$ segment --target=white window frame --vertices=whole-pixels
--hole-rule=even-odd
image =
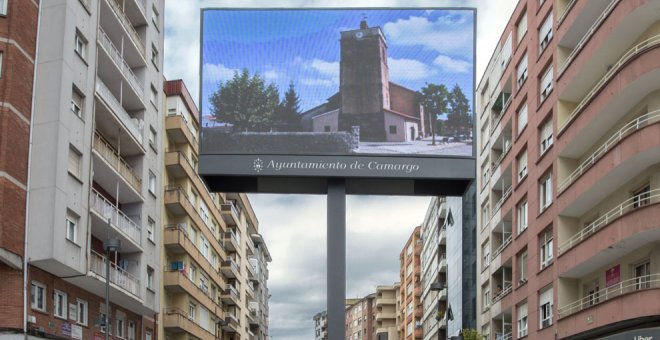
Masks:
[[[523,231],[527,229],[528,225],[529,215],[529,207],[528,200],[525,198],[517,207],[517,230],[518,234],[522,233]]]
[[[549,96],[553,89],[553,85],[554,69],[552,63],[544,72],[540,80],[539,84],[540,102],[542,102]]]
[[[148,142],[150,147],[156,152],[158,151],[157,142],[157,131],[151,126],[150,125],[149,131]]]
[[[116,337],[122,339],[126,338],[125,337],[124,326],[124,319],[120,318],[116,318]]]
[[[8,4],[9,0],[0,0],[3,3],[1,4],[0,5],[0,15],[5,16],[7,16],[8,10]]]
[[[489,284],[487,284],[483,290],[483,294],[482,299],[483,297],[482,306],[483,311],[485,311],[489,309],[491,304],[491,300]]]
[[[518,64],[516,68],[517,70],[517,85],[519,89],[522,85],[523,85],[526,80],[528,76],[528,56],[526,52],[525,54],[521,59]]]
[[[152,13],[151,18],[152,22],[157,30],[160,31],[160,23],[159,25],[160,14],[157,9],[155,5],[153,6],[152,7]]]
[[[81,176],[82,154],[71,145],[69,146],[68,169],[67,167],[68,173],[75,177],[75,178],[80,179]]]
[[[78,56],[84,60],[87,60],[87,47],[88,43],[86,38],[84,37],[80,31],[76,29],[76,31],[74,41],[74,51]]]
[[[3,73],[3,69],[2,69],[4,57],[4,51],[0,51],[0,77],[2,77]],[[3,1],[7,1],[9,0],[5,0]],[[0,0],[1,1],[3,0]]]
[[[159,64],[159,52],[157,48],[154,44],[152,44],[151,57],[152,58],[150,58],[153,65],[158,69],[159,67],[158,62]]]
[[[528,335],[528,318],[527,301],[517,306],[517,338],[521,338]]]
[[[527,149],[525,148],[520,154],[517,158],[518,181],[519,182],[523,180],[527,175],[528,164],[528,160]]]
[[[154,235],[155,225],[155,221],[150,217],[148,217],[147,232],[147,236],[148,240],[153,241],[154,241]]]
[[[72,87],[71,106],[71,112],[72,112],[77,116],[82,119],[84,119],[84,108],[85,98],[83,94],[77,89],[74,87]]]
[[[189,319],[193,321],[196,321],[196,304],[192,303],[189,303],[188,316]]]
[[[149,169],[148,180],[148,188],[149,192],[155,196],[156,196],[156,175],[150,170]]]
[[[552,204],[553,200],[552,177],[552,172],[549,172],[543,175],[539,184],[539,212],[543,212]]]
[[[135,325],[134,321],[130,320],[128,320],[127,325],[127,329],[126,336],[127,340],[135,340]]]
[[[520,135],[528,123],[528,106],[526,102],[523,107],[518,111],[517,118],[517,131],[518,135]]]
[[[547,227],[539,236],[539,248],[540,268],[543,269],[550,265],[553,260],[553,232],[552,227]]]
[[[76,323],[80,325],[87,326],[88,322],[88,305],[87,301],[80,299],[76,299],[77,313]]]
[[[542,52],[546,49],[552,39],[553,35],[553,13],[551,10],[550,12],[539,29],[539,51]]]
[[[47,308],[47,286],[41,283],[36,281],[32,281],[31,292],[31,308],[39,311],[46,312]],[[38,302],[40,297],[41,302],[42,306],[39,306]]]
[[[552,309],[553,305],[553,292],[552,287],[550,287],[539,293],[539,329],[543,329],[549,327],[554,323],[552,321],[553,313]]]
[[[73,215],[70,211],[67,211],[66,222],[66,231],[65,235],[66,239],[76,244],[78,244],[77,238],[78,234],[78,225],[79,219],[78,217]]]
[[[154,269],[148,266],[147,267],[147,288],[151,290],[155,289],[154,288],[154,283],[153,285],[154,279],[155,272]]]
[[[527,282],[528,278],[528,251],[526,247],[524,250],[520,252],[518,258],[517,257],[518,267],[518,284],[519,286]]]
[[[527,11],[525,11],[521,16],[517,23],[516,27],[517,35],[517,42],[519,43],[525,35],[528,29],[527,20]]]
[[[145,332],[145,340],[152,340],[152,336],[153,336],[152,330],[148,329]]]
[[[482,270],[489,266],[491,260],[490,257],[490,244],[491,243],[487,242],[486,243],[482,245]]]
[[[67,321],[68,301],[67,294],[59,290],[53,289],[53,313],[54,317],[62,319]]]

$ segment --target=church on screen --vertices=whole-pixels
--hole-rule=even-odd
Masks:
[[[387,42],[380,27],[369,27],[365,19],[360,24],[359,29],[341,32],[340,45],[340,91],[329,98],[327,102],[309,110],[302,115],[303,130],[317,132],[332,132],[343,131],[359,133],[360,141],[383,142],[402,142],[420,139],[427,135],[427,128],[422,107],[417,100],[415,91],[389,81],[389,70],[387,60]]]

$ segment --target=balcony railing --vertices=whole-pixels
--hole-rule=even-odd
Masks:
[[[112,10],[119,19],[123,26],[129,34],[129,36],[137,48],[143,59],[145,59],[146,52],[145,51],[146,49],[143,41],[133,26],[130,20],[117,1],[118,0],[106,0],[109,4]]]
[[[616,132],[604,143],[578,166],[565,180],[561,182],[558,188],[558,192],[560,193],[564,191],[574,182],[579,178],[602,157],[622,140],[628,136],[642,128],[654,123],[660,122],[660,110],[655,110],[639,117],[626,124]]]
[[[563,243],[558,248],[559,256],[591,236],[620,217],[629,212],[652,204],[658,204],[660,197],[660,189],[655,189],[632,197],[626,200],[625,201],[598,218]]]
[[[571,9],[573,8],[577,1],[578,0],[571,0],[567,5],[559,16],[557,20],[556,28],[557,27],[561,26],[560,25],[566,18]]]
[[[573,50],[569,55],[561,66],[558,71],[557,77],[563,74],[573,60],[586,44],[602,23],[609,15],[613,10],[619,2],[621,0],[613,0],[604,10],[595,21],[589,29],[581,39]],[[568,11],[564,12],[568,14]],[[572,4],[568,6],[572,6]],[[569,7],[566,8],[570,9]]]
[[[110,281],[140,299],[140,281],[134,277],[129,273],[112,262],[110,265]],[[106,268],[106,257],[91,250],[90,253],[90,270],[101,277],[105,278]]]
[[[140,226],[126,215],[111,202],[104,197],[95,190],[92,189],[92,194],[90,198],[90,204],[97,213],[107,219],[109,214],[110,218],[111,224],[115,226],[124,234],[141,246],[141,230]]]
[[[504,287],[503,289],[494,296],[493,295],[492,302],[493,304],[499,301],[507,295],[512,291],[512,286],[511,282],[505,282]]]
[[[492,214],[491,215],[491,220],[498,214],[505,201],[511,196],[512,192],[512,186],[509,186],[509,187],[505,192],[500,199],[496,204]]]
[[[228,260],[224,261],[223,260],[222,266],[225,267],[229,267],[234,271],[237,273],[240,273],[240,268],[238,264],[233,258],[229,258]]]
[[[112,146],[108,143],[95,131],[93,149],[108,163],[139,193],[141,192],[141,179],[135,172],[131,166],[114,150]]]
[[[139,143],[143,142],[142,132],[143,130],[142,126],[143,122],[136,118],[131,117],[100,78],[97,77],[96,84],[96,90],[105,103],[107,104],[114,113],[124,124],[128,130]]]
[[[512,145],[510,141],[507,143],[505,143],[505,147],[501,154],[498,158],[492,165],[491,169],[493,173],[494,173],[497,168],[502,162],[511,149],[512,147]]]
[[[594,86],[578,105],[576,107],[566,120],[558,131],[558,135],[560,135],[565,131],[572,121],[574,121],[577,117],[597,94],[598,94],[614,75],[618,73],[622,67],[628,63],[633,58],[649,49],[660,46],[660,35],[656,35],[645,40],[637,44],[625,53],[606,73]]]
[[[560,319],[576,313],[625,294],[632,293],[644,290],[660,288],[660,274],[651,274],[649,275],[641,276],[622,281],[616,284],[610,286],[562,307],[558,308],[558,316]]]
[[[100,43],[108,52],[118,68],[127,76],[129,83],[139,95],[140,98],[144,93],[144,87],[139,80],[125,60],[122,56],[121,52],[116,48],[104,30],[99,26],[98,40],[99,38]]]
[[[504,242],[493,252],[492,257],[492,258],[496,258],[499,254],[501,254],[506,247],[510,244],[512,243],[512,234],[510,234]]]

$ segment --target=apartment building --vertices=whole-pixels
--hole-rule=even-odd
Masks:
[[[375,335],[374,340],[399,340],[397,318],[398,310],[396,301],[399,294],[400,284],[396,283],[392,285],[380,285],[376,287],[375,308]]]
[[[375,338],[375,308],[375,300],[376,294],[374,293],[368,295],[363,298],[347,301],[346,312],[345,310],[346,335],[346,339],[357,340],[374,340]]]
[[[447,310],[447,286],[446,227],[445,222],[447,211],[444,197],[432,197],[421,227],[421,241],[422,245],[421,258],[421,279],[423,316],[421,320],[424,338],[425,340],[442,338],[446,338],[447,319],[445,315]]]
[[[199,113],[182,80],[173,80],[164,83],[165,107],[164,173],[163,246],[162,262],[165,263],[162,282],[163,315],[161,325],[163,334],[169,339],[266,339],[268,327],[268,293],[266,282],[268,276],[267,263],[271,258],[262,236],[257,233],[258,222],[246,194],[210,193],[197,173],[199,122]]]
[[[660,211],[656,206],[660,198],[660,0],[623,1],[520,0],[509,21],[477,90],[478,148],[478,269],[480,273],[478,288],[478,326],[489,339],[529,337],[535,339],[647,338],[660,336],[660,280]]]
[[[398,312],[400,316],[399,329],[400,339],[410,340],[423,338],[423,330],[421,321],[423,316],[423,309],[421,297],[422,293],[421,272],[421,263],[420,256],[422,251],[421,226],[416,226],[400,254],[400,281],[401,283],[399,292],[400,298],[400,308]]]
[[[64,0],[41,3],[36,64],[29,166],[27,241],[26,255],[28,259],[27,288],[31,293],[25,314],[28,332],[41,337],[64,337],[83,338],[102,337],[104,332],[126,339],[150,339],[156,336],[154,322],[159,309],[159,297],[160,235],[157,226],[160,221],[159,189],[161,177],[162,150],[158,150],[160,137],[157,132],[163,124],[158,97],[162,87],[162,61],[159,53],[163,47],[162,1]],[[9,1],[9,7],[18,10],[21,5],[26,13],[33,13],[34,1]],[[109,271],[110,305],[105,304],[106,269]]]
[[[0,298],[3,306],[0,310],[0,339],[10,334],[24,332],[24,299],[25,295],[23,290],[25,262],[25,231],[28,173],[29,144],[32,110],[32,97],[36,50],[39,4],[31,1],[5,1],[0,2],[0,90],[0,277],[2,281],[0,288]]]
[[[315,340],[328,340],[328,327],[327,312],[323,311],[316,314],[313,318],[315,326]]]

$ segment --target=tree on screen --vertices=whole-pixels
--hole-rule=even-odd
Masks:
[[[275,113],[279,105],[279,90],[272,84],[266,84],[265,80],[257,73],[250,75],[248,69],[243,69],[241,73],[235,72],[233,78],[224,83],[220,83],[217,91],[210,97],[211,110],[217,121],[232,124],[234,132],[253,131],[270,131]]]
[[[418,92],[417,96],[420,103],[424,107],[424,112],[429,115],[429,125],[431,128],[430,132],[433,138],[433,142],[435,145],[435,135],[438,131],[434,131],[436,126],[437,116],[447,112],[449,94],[447,89],[444,84],[439,84],[428,83]]]
[[[457,83],[452,89],[448,97],[448,102],[449,110],[446,123],[447,129],[455,135],[463,134],[467,135],[472,128],[472,118],[470,112],[470,105],[468,100]]]
[[[295,89],[293,82],[291,82],[287,91],[284,96],[284,98],[278,107],[275,113],[274,124],[279,131],[301,131],[300,103],[300,99]]]

